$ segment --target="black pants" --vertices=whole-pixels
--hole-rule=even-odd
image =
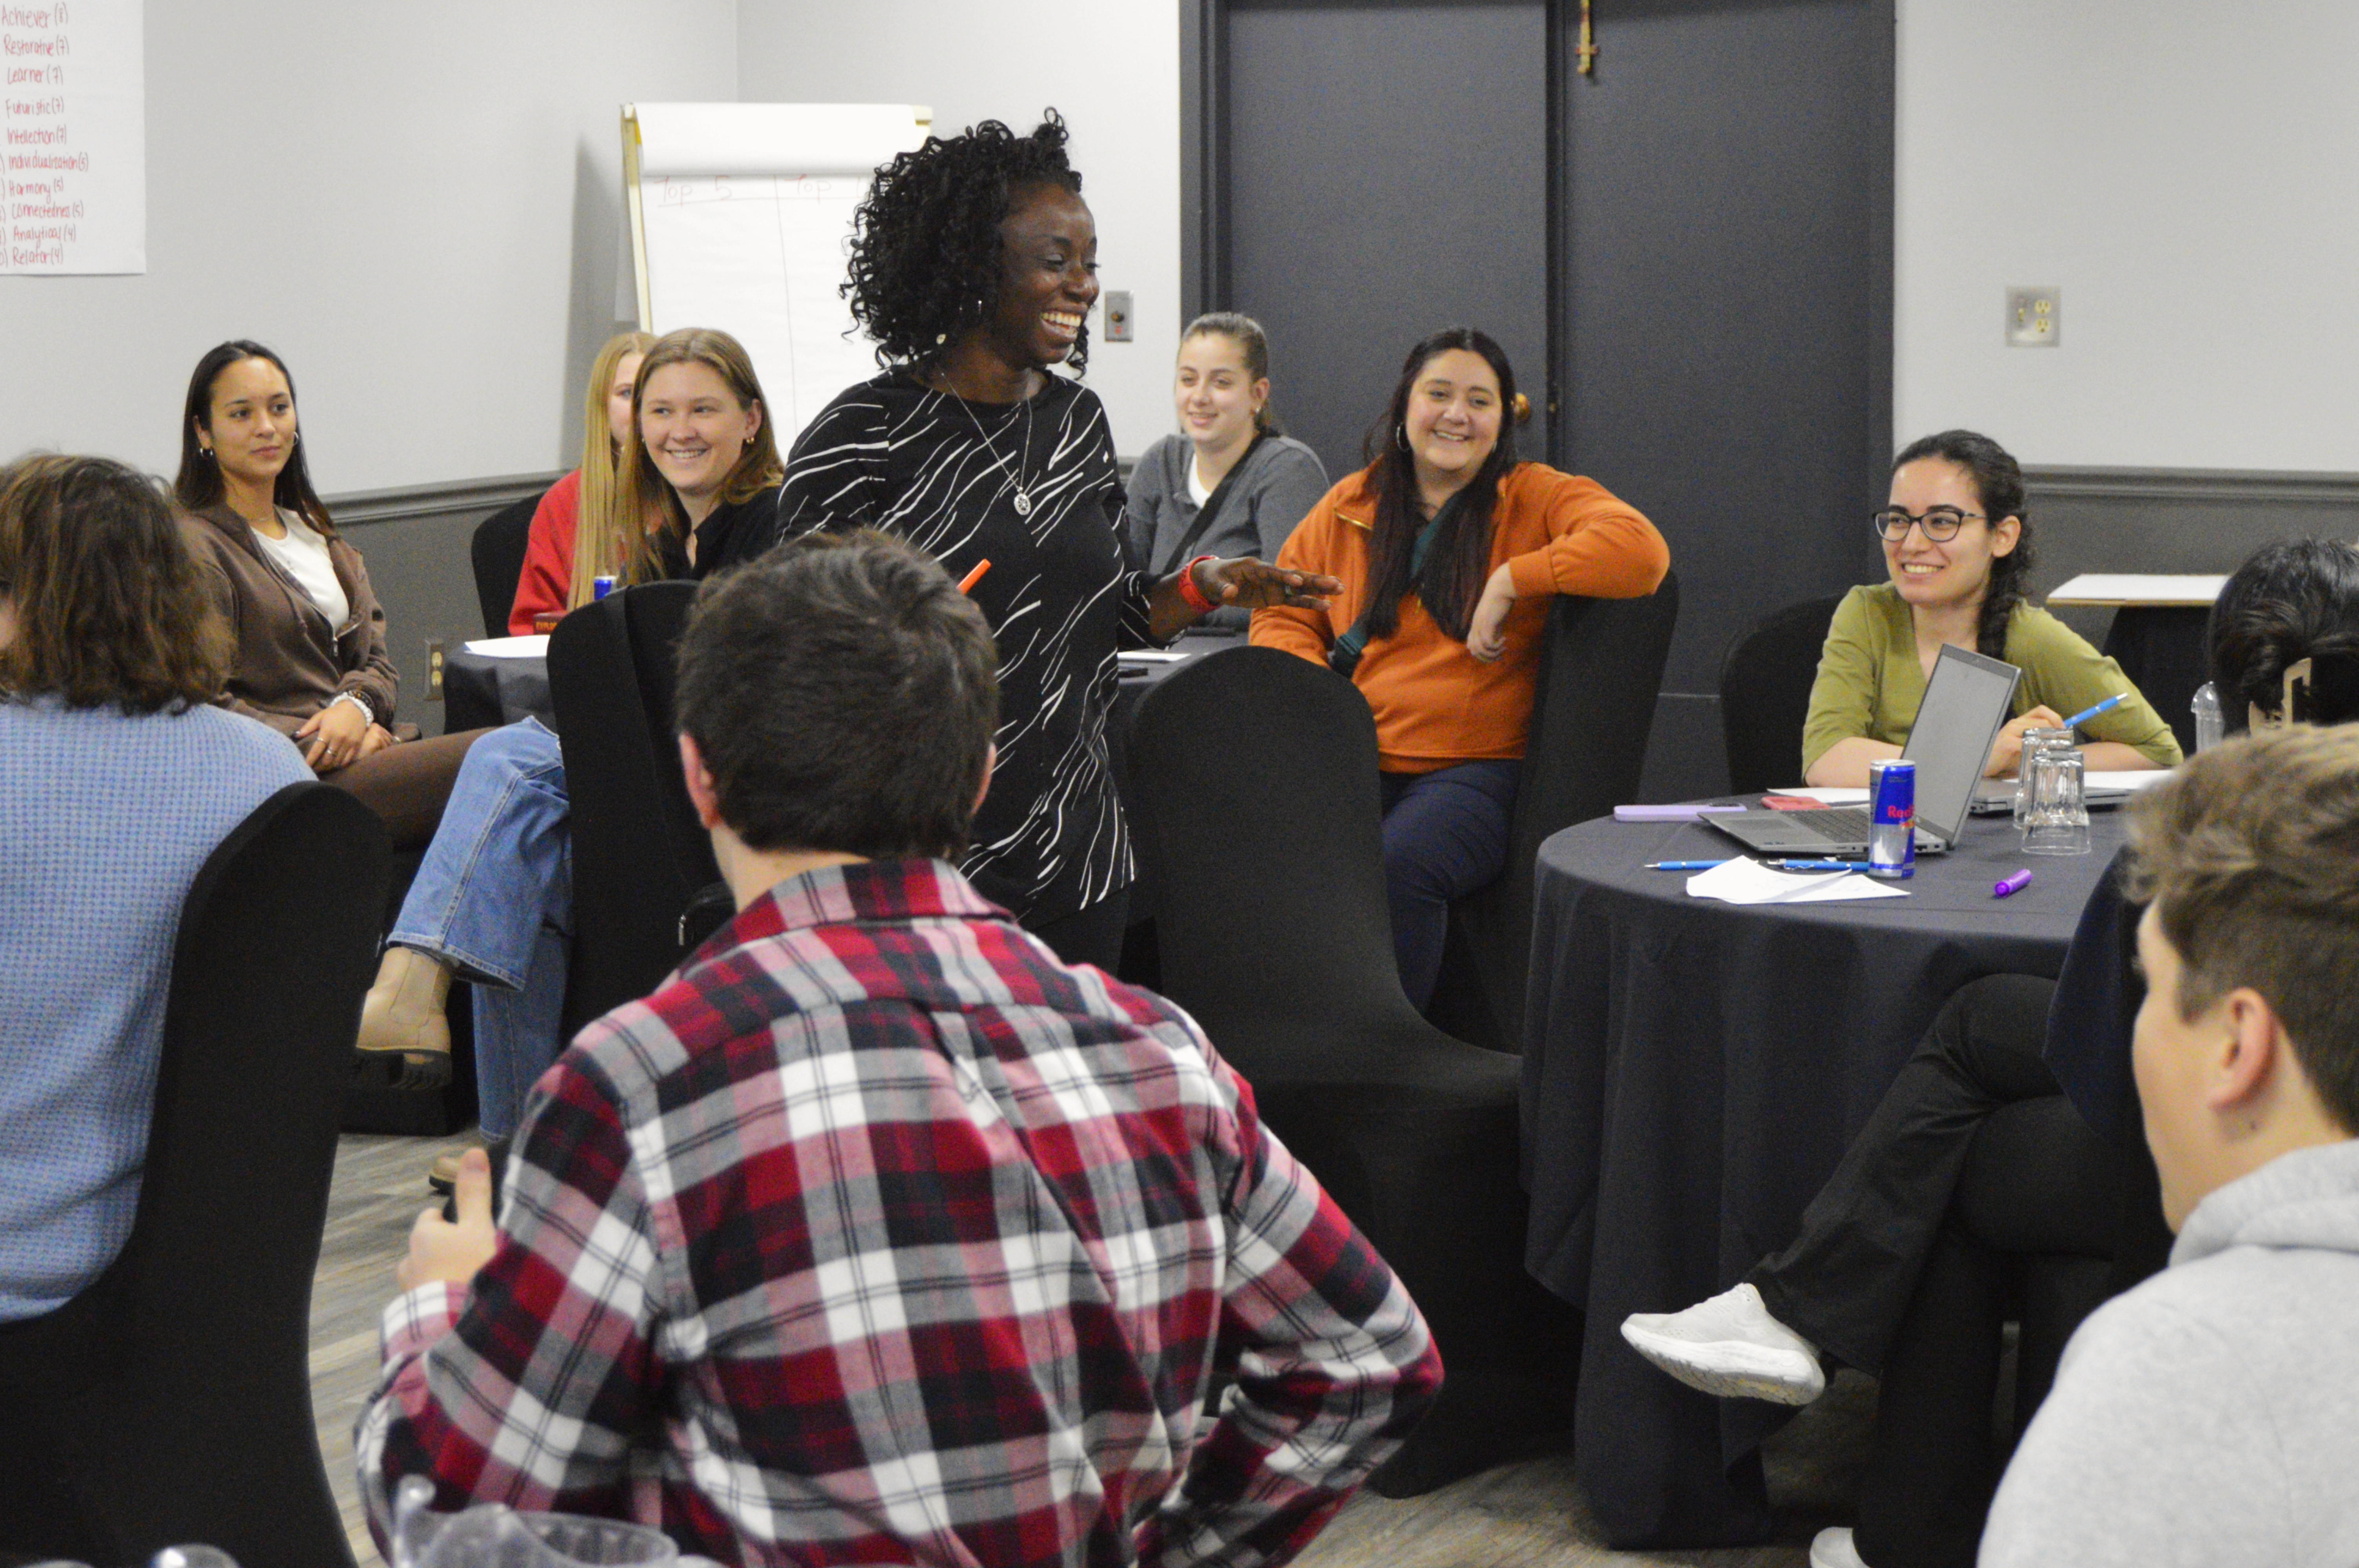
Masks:
[[[2120,1284],[2115,1253],[2154,1254],[2147,1237],[2162,1228],[2147,1162],[2098,1138],[2064,1099],[2040,1057],[2052,981],[2003,975],[1970,983],[1952,997],[1807,1213],[1796,1242],[1749,1274],[1771,1314],[1838,1360],[1879,1375],[1883,1382],[1873,1455],[1863,1481],[1855,1545],[1871,1568],[1937,1568],[1971,1563],[2004,1456],[1990,1433],[2005,1321],[2019,1317],[2017,1431],[2044,1398],[2065,1337]]]
[[[1878,1375],[1951,1209],[1975,1134],[2002,1106],[2060,1094],[2039,1054],[2053,981],[2025,976],[1995,976],[1970,983],[1951,997],[1829,1180],[1805,1211],[1798,1238],[1748,1274],[1772,1315],[1844,1364]],[[2026,1204],[2041,1207],[2072,1205],[2071,1195],[2025,1192]]]
[[[1056,920],[1027,926],[1033,934],[1050,947],[1068,965],[1091,964],[1113,975],[1120,964],[1128,921],[1129,890],[1127,886],[1106,898]]]

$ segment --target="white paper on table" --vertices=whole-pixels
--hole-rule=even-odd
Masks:
[[[2148,788],[2173,775],[2171,770],[2154,769],[2119,772],[2092,772],[2084,773],[2084,790],[2106,789],[2136,793]]]
[[[1118,664],[1125,665],[1139,665],[1183,662],[1190,657],[1190,654],[1175,650],[1128,650],[1118,652]]]
[[[2081,574],[2056,587],[2047,598],[2049,604],[2086,604],[2208,606],[2214,602],[2227,581],[2225,576],[2200,574]]]
[[[1798,787],[1775,789],[1769,793],[1783,796],[1790,796],[1813,800],[1831,806],[1866,805],[1871,792],[1864,788],[1848,787]]]
[[[541,658],[546,656],[549,638],[546,633],[473,640],[462,644],[466,652],[480,656],[501,658]]]
[[[1799,873],[1780,871],[1750,859],[1739,858],[1687,879],[1687,894],[1740,904],[1814,903],[1906,895],[1905,890],[1851,872]]]

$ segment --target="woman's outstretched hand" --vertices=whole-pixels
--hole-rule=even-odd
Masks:
[[[1332,577],[1272,566],[1252,557],[1204,562],[1199,569],[1199,586],[1223,605],[1251,609],[1280,606],[1325,609],[1328,596],[1340,592],[1344,585]]]
[[[1505,622],[1516,597],[1510,568],[1504,563],[1489,577],[1470,619],[1465,644],[1471,655],[1484,663],[1495,662],[1506,653]]]

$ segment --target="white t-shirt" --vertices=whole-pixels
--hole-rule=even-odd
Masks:
[[[341,633],[350,616],[350,602],[333,568],[326,540],[293,511],[281,507],[277,514],[287,533],[283,539],[273,539],[255,529],[254,536],[266,555],[288,574],[335,630]]]
[[[1196,458],[1191,454],[1187,466],[1187,489],[1190,499],[1200,510],[1209,503],[1212,491],[1203,485],[1197,465]]]

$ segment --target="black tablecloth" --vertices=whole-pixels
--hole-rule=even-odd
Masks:
[[[1769,1530],[1756,1448],[1791,1411],[1755,1400],[1712,1400],[1650,1368],[1619,1336],[1628,1313],[1676,1310],[1723,1290],[1796,1234],[1799,1217],[1947,999],[1962,984],[1988,973],[2057,974],[2082,905],[2125,835],[2119,812],[2093,812],[2093,853],[2068,859],[2027,858],[2009,817],[1971,818],[1958,852],[1919,860],[1906,899],[1745,907],[1685,895],[1686,874],[1642,870],[1646,860],[1728,856],[1732,842],[1700,826],[1591,821],[1554,836],[1541,848],[1536,897],[1531,999],[1523,1083],[1524,1162],[1532,1204],[1527,1263],[1541,1282],[1587,1313],[1575,1422],[1577,1476],[1614,1545],[1702,1546],[1756,1541]],[[2003,902],[1991,896],[1995,881],[2022,867],[2036,873],[2030,887]]]
[[[2185,753],[2191,756],[2195,749],[2191,701],[2197,690],[2211,678],[2207,636],[2210,606],[2129,606],[2116,611],[2103,651],[2118,661],[2125,673],[2172,728]]]
[[[444,669],[444,730],[448,734],[517,722],[527,717],[536,717],[553,730],[555,724],[545,657],[498,657],[473,653],[463,647],[446,654]]]

